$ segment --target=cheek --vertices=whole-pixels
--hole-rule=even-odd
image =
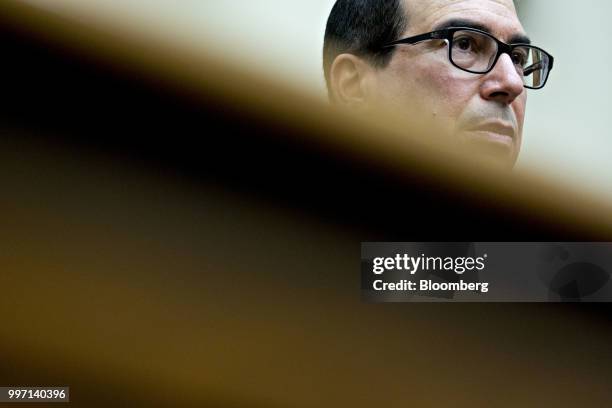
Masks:
[[[436,70],[430,68],[423,71],[420,83],[425,85],[428,90],[428,97],[431,109],[435,115],[442,119],[454,120],[459,118],[466,106],[468,106],[473,97],[478,94],[478,87],[474,77],[469,74],[445,65]]]
[[[414,58],[409,63],[390,65],[392,76],[394,77],[393,86],[390,91],[404,100],[419,105],[421,111],[426,111],[435,116],[446,117],[457,117],[469,99],[470,95],[474,93],[473,78],[469,78],[462,72],[452,68],[444,56],[443,60]]]

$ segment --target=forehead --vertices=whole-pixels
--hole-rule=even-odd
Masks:
[[[434,30],[438,26],[450,20],[468,20],[487,27],[492,34],[503,40],[518,34],[525,35],[524,30],[519,20],[512,0],[403,0],[404,8],[408,17],[408,28],[407,33],[414,35]]]

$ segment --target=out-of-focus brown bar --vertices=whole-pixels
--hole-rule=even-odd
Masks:
[[[543,406],[560,405],[606,406],[609,401],[610,349],[609,308],[601,305],[363,304],[360,299],[359,250],[361,241],[527,241],[612,240],[611,203],[589,193],[530,174],[501,172],[447,148],[420,126],[409,131],[391,120],[355,119],[318,102],[316,98],[207,55],[206,50],[173,43],[108,23],[86,23],[9,0],[0,5],[2,64],[2,108],[0,112],[1,248],[0,344],[4,354],[0,378],[2,385],[70,386],[73,406],[213,406],[217,407],[428,406]]]

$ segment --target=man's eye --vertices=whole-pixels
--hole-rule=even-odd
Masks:
[[[513,52],[512,55],[512,59],[514,63],[515,64],[524,67],[527,61],[527,57],[522,53],[520,52]]]
[[[456,47],[461,50],[464,51],[468,51],[474,48],[472,39],[464,37],[464,38],[457,39],[455,42]]]

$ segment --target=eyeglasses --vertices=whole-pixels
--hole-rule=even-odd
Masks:
[[[451,63],[461,70],[476,74],[485,74],[491,71],[501,55],[505,53],[510,56],[520,77],[523,81],[524,87],[531,89],[539,89],[543,88],[553,67],[554,58],[543,49],[527,44],[507,44],[500,41],[486,32],[472,28],[462,27],[456,27],[439,30],[399,40],[386,44],[383,48],[393,47],[402,44],[415,44],[430,40],[444,40],[448,46],[448,56]]]

